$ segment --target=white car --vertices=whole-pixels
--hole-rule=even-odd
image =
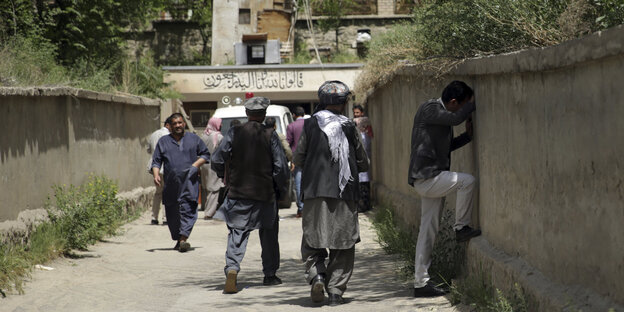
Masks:
[[[231,123],[235,120],[241,121],[241,124],[247,122],[247,118],[244,106],[240,105],[236,106],[225,107],[216,109],[213,117],[221,118],[222,122],[221,129],[221,133],[226,134],[231,127]],[[288,125],[293,122],[292,114],[287,107],[279,105],[269,105],[267,108],[266,117],[273,117],[276,121],[276,131],[286,136],[286,129]],[[289,181],[289,190],[287,195],[280,198],[278,202],[278,208],[290,208],[292,202],[295,198],[294,189],[294,182],[291,174]]]

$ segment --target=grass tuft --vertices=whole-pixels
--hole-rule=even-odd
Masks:
[[[372,224],[377,234],[377,240],[386,253],[397,255],[399,259],[399,265],[398,272],[401,277],[407,279],[413,276],[414,270],[415,248],[415,241],[411,232],[397,225],[394,211],[390,209],[388,203],[383,203],[375,208],[372,220]]]
[[[515,51],[532,47],[542,47],[557,44],[586,34],[618,25],[624,23],[624,3],[620,0],[566,0],[562,1],[542,0],[509,1],[505,0],[452,0],[446,1],[426,0],[419,1],[414,10],[413,19],[409,22],[396,24],[388,32],[375,36],[371,41],[367,62],[358,78],[355,89],[356,98],[363,98],[376,87],[387,82],[397,70],[406,64],[416,64],[422,67],[421,74],[425,81],[437,80],[455,67],[457,63],[466,58]]]
[[[64,66],[57,61],[57,52],[55,46],[44,40],[16,36],[0,44],[0,86],[15,87],[42,86],[58,86],[73,87],[102,92],[121,92],[155,98],[179,98],[180,94],[172,90],[169,84],[164,82],[164,71],[154,63],[153,56],[148,55],[132,60],[128,58],[119,60],[108,67],[104,67],[87,60],[75,60],[71,66]]]
[[[489,285],[484,269],[480,268],[479,272],[455,281],[451,287],[451,303],[456,304],[462,303],[474,307],[477,311],[492,312],[524,312],[528,311],[528,307],[526,297],[521,287],[516,283],[506,293]]]
[[[122,224],[138,216],[139,211],[126,212],[125,203],[117,198],[117,185],[111,180],[103,176],[92,175],[85,184],[79,187],[54,186],[54,205],[49,201],[46,208],[50,217],[49,221],[38,225],[25,243],[11,243],[0,245],[0,295],[5,296],[7,292],[15,291],[22,294],[24,279],[29,277],[33,266],[37,264],[43,264],[60,256],[72,256],[72,249],[86,250],[90,245],[107,236],[114,235]]]
[[[451,303],[456,304],[462,303],[474,307],[476,311],[499,312],[524,312],[528,310],[524,293],[519,285],[515,284],[511,291],[505,293],[488,285],[483,268],[475,275],[471,275],[460,279],[456,279],[461,271],[465,256],[465,244],[457,244],[452,226],[454,219],[454,212],[450,209],[445,209],[442,216],[441,223],[432,254],[432,264],[428,272],[436,282],[449,285],[451,292]],[[375,212],[372,219],[372,223],[377,235],[377,239],[384,250],[389,254],[395,254],[398,258],[398,266],[397,275],[406,280],[413,278],[416,237],[412,231],[406,230],[406,224],[402,224],[396,214],[396,210],[388,201],[382,200],[380,204],[375,206]]]

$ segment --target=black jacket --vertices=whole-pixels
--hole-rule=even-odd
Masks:
[[[475,109],[475,102],[468,103],[455,112],[451,112],[446,109],[440,99],[432,99],[422,104],[419,108],[414,118],[412,133],[410,162],[408,176],[408,182],[411,186],[416,179],[426,179],[437,176],[442,171],[446,171],[450,169],[450,152],[466,144],[471,141],[470,136],[466,133],[454,138],[453,133],[452,126],[457,126],[467,119]]]
[[[301,187],[303,199],[308,199],[320,197],[334,198],[352,201],[358,200],[360,195],[359,187],[358,172],[363,172],[368,170],[369,164],[368,158],[359,138],[358,130],[353,122],[343,125],[342,129],[349,143],[349,163],[352,180],[348,182],[341,195],[340,193],[338,177],[339,177],[339,163],[332,161],[327,136],[320,128],[316,117],[312,117],[305,120],[304,127],[294,157],[295,165],[303,167]]]
[[[260,201],[270,201],[275,200],[275,193],[283,194],[287,191],[288,179],[290,173],[280,141],[273,129],[268,129],[258,122],[251,121],[242,125],[231,128],[211,157],[211,167],[219,177],[224,177],[226,164],[228,164],[228,172],[225,178],[228,189],[228,198],[237,199],[248,199]]]

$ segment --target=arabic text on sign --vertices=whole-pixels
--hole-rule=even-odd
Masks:
[[[302,88],[304,84],[303,81],[303,73],[296,71],[291,71],[269,72],[265,71],[259,72],[236,72],[212,74],[205,77],[203,82],[207,89],[223,88],[230,89],[239,89],[242,91],[249,89],[283,89]]]

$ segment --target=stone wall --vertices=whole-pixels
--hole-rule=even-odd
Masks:
[[[391,15],[395,14],[395,0],[377,0],[378,14],[382,16]]]
[[[151,177],[147,173],[147,164],[150,156],[147,152],[147,137],[160,126],[160,101],[132,96],[120,96],[69,88],[0,88],[0,114],[6,117],[1,129],[4,135],[0,141],[1,158],[0,163],[0,221],[15,220],[26,210],[33,210],[43,207],[54,185],[81,185],[91,173],[105,175],[117,182],[121,192],[152,185]]]
[[[389,30],[395,23],[411,18],[410,16],[403,16],[397,15],[391,17],[369,16],[363,16],[347,18],[344,20],[339,32],[339,38],[340,52],[350,53],[355,55],[357,52],[355,42],[358,29],[366,28],[370,29],[372,38]],[[302,19],[297,20],[295,27],[295,37],[296,42],[303,42],[308,49],[313,49],[314,40],[319,48],[325,47],[330,48],[332,52],[335,51],[335,32],[331,30],[325,33],[321,32],[316,22],[316,18],[313,19],[315,36],[313,40],[307,25],[306,21]]]
[[[624,236],[620,235],[624,217],[624,121],[624,89],[620,86],[624,78],[624,27],[619,27],[555,46],[465,61],[439,82],[415,66],[404,66],[390,82],[371,91],[366,105],[375,130],[372,164],[376,196],[392,200],[399,216],[414,228],[418,227],[420,212],[419,198],[407,183],[412,122],[418,106],[429,98],[439,97],[444,86],[453,79],[464,80],[474,87],[477,104],[475,115],[475,141],[453,153],[452,170],[471,173],[477,178],[479,186],[472,221],[483,230],[483,235],[469,243],[467,255],[469,274],[486,274],[493,286],[505,290],[517,282],[529,297],[530,311],[578,310],[589,311],[624,310]],[[450,196],[446,208],[454,209],[454,196]],[[455,129],[456,135],[464,131],[464,124]]]
[[[155,61],[160,65],[182,65],[195,64],[202,55],[203,43],[198,24],[194,22],[186,21],[165,20],[161,21],[153,21],[152,28],[144,32],[128,34],[129,40],[127,41],[131,52],[135,55],[145,55],[148,51],[153,54]],[[207,42],[207,47],[208,55],[210,55],[211,42]],[[201,65],[210,65],[207,63]]]

